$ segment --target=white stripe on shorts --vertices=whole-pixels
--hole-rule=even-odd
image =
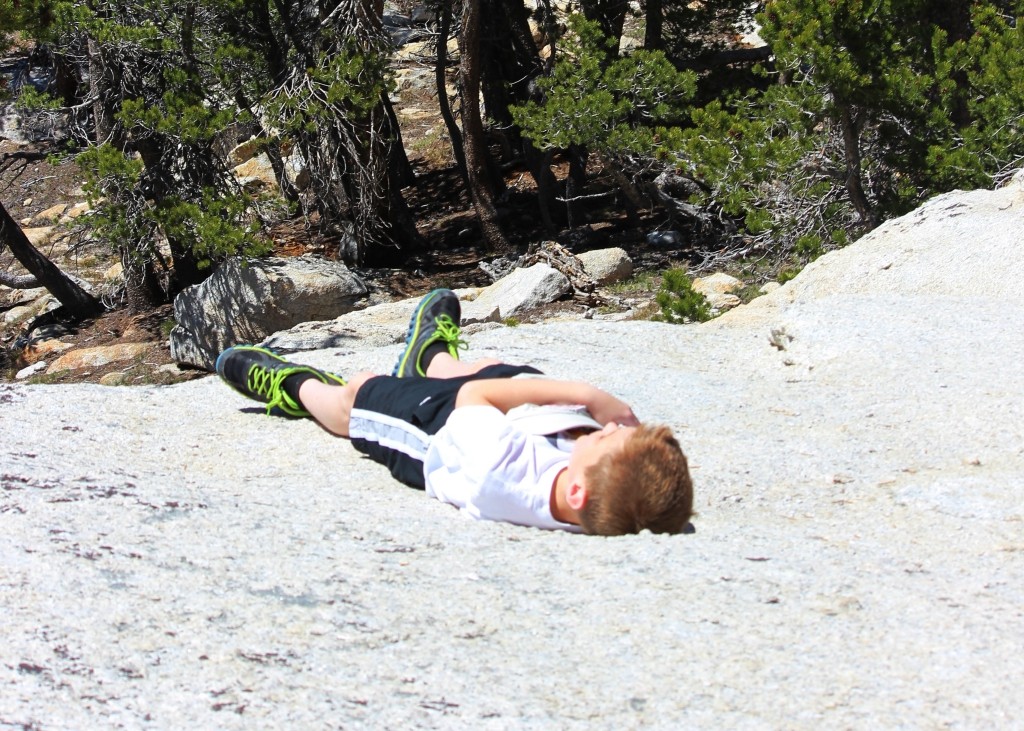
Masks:
[[[430,440],[430,435],[404,420],[366,409],[352,409],[350,414],[349,437],[362,439],[396,451],[423,462]]]

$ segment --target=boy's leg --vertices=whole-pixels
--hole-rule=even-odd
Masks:
[[[330,385],[311,378],[301,384],[298,393],[301,404],[318,423],[328,431],[338,436],[349,437],[350,416],[357,393],[365,382],[377,374],[362,372],[351,377],[344,386]]]
[[[426,377],[446,379],[472,375],[489,366],[501,364],[500,360],[488,358],[470,362],[459,361],[447,353],[439,353],[432,358],[426,370]]]

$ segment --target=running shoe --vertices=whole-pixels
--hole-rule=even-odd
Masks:
[[[307,366],[290,363],[269,349],[256,346],[241,345],[230,347],[222,352],[216,362],[216,370],[221,379],[235,390],[248,397],[267,404],[267,414],[271,413],[275,408],[290,416],[304,417],[310,415],[297,401],[287,394],[283,386],[284,380],[292,375],[306,373],[327,384],[345,385],[345,380],[334,374]]]
[[[466,348],[466,343],[460,339],[460,329],[461,309],[457,295],[449,289],[435,289],[423,297],[412,316],[406,340],[406,347],[393,369],[392,375],[399,377],[426,377],[425,369],[421,363],[422,354],[432,344],[440,342],[444,344],[452,357],[458,359],[458,350]]]

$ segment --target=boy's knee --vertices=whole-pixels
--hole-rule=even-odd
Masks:
[[[370,379],[378,375],[372,372],[366,371],[363,372],[359,372],[351,376],[347,380],[347,387],[352,391],[353,395]]]

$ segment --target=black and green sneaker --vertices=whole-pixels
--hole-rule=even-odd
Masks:
[[[345,385],[345,380],[334,374],[311,367],[288,362],[269,349],[256,346],[241,345],[228,348],[221,353],[216,362],[216,371],[223,381],[240,393],[252,399],[266,403],[268,415],[276,408],[287,415],[299,417],[309,416],[309,412],[302,408],[298,400],[285,391],[284,382],[289,376],[305,374],[328,384]]]
[[[466,348],[466,343],[460,339],[460,329],[461,309],[457,295],[449,289],[435,289],[423,297],[412,316],[406,340],[406,347],[395,366],[391,375],[399,377],[425,377],[427,363],[423,363],[423,356],[430,347],[436,344],[458,359],[458,350]]]

